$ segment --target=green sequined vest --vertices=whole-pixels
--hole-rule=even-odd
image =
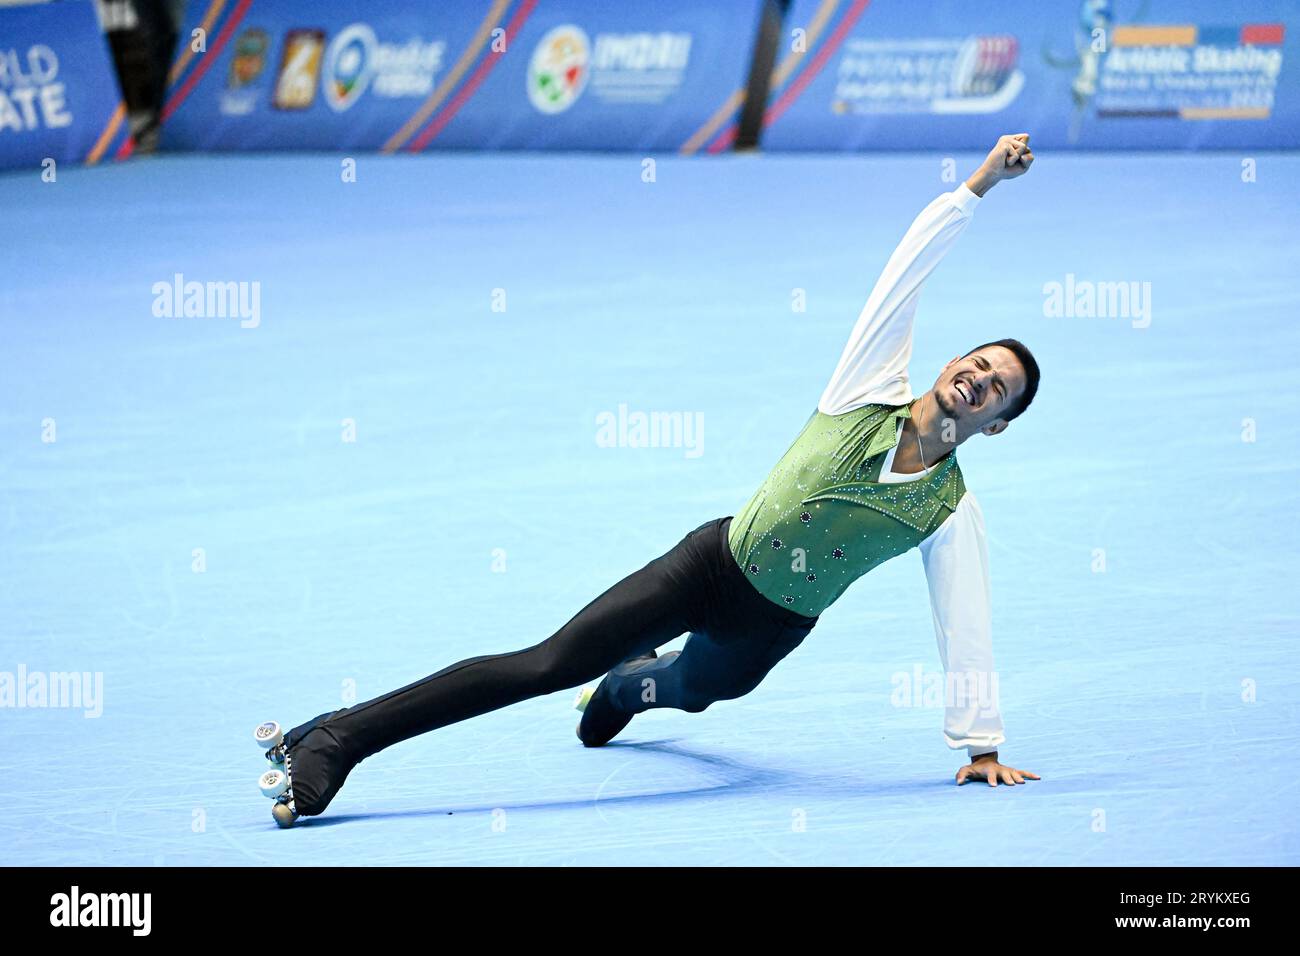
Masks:
[[[888,450],[897,443],[899,419],[910,417],[909,407],[871,404],[836,417],[817,411],[730,526],[729,543],[733,556],[757,590],[770,600],[806,616],[817,616],[835,601],[853,581],[889,559],[916,547],[948,518],[966,491],[954,452],[947,454],[926,477],[909,482],[877,483]]]

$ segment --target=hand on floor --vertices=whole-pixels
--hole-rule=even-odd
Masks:
[[[969,764],[959,769],[956,775],[956,783],[961,786],[968,780],[986,780],[990,786],[998,787],[999,781],[1011,786],[1025,783],[1026,779],[1041,780],[1038,775],[1026,770],[1022,770],[998,763],[996,754],[988,754],[977,757]]]

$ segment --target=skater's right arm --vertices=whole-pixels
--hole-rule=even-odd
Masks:
[[[951,516],[919,546],[929,588],[935,633],[941,661],[945,672],[945,707],[943,731],[946,744],[953,749],[965,749],[971,759],[996,752],[1005,739],[999,704],[998,676],[993,660],[990,574],[984,516],[974,496],[968,489]]]
[[[999,686],[992,653],[992,623],[987,542],[983,514],[973,494],[967,491],[948,520],[920,545],[929,587],[937,642],[945,674],[944,738],[951,749],[966,749],[970,762],[957,771],[956,780],[959,785],[969,780],[984,780],[991,786],[1019,784],[1038,777],[1035,773],[999,763],[998,748],[1006,741],[999,709]]]

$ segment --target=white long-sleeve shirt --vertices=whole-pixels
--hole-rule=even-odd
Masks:
[[[945,672],[944,739],[951,749],[965,748],[970,758],[997,750],[1005,739],[997,698],[998,683],[992,655],[990,582],[984,516],[974,496],[968,489],[949,518],[919,545],[927,578],[939,655]],[[923,283],[969,223],[980,198],[963,185],[934,199],[915,219],[885,267],[853,329],[834,372],[819,401],[819,411],[829,415],[843,414],[872,403],[902,405],[913,400],[907,367],[911,357],[913,319]],[[912,480],[918,475],[892,475],[893,450],[879,475],[882,482]]]

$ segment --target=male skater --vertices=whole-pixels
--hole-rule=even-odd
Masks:
[[[955,777],[1016,785],[1037,775],[999,763],[997,748],[1005,739],[997,707],[991,645],[989,580],[983,516],[956,463],[955,448],[974,434],[998,435],[1029,406],[1038,388],[1039,366],[1024,344],[1010,338],[986,344],[948,362],[929,391],[914,398],[908,377],[913,317],[922,284],[969,223],[977,203],[994,184],[1026,173],[1034,159],[1026,134],[1003,136],[967,182],[931,202],[915,219],[872,291],[826,388],[804,429],[737,517],[712,520],[688,534],[677,546],[601,594],[547,640],[518,652],[471,658],[369,702],[323,715],[285,734],[277,755],[286,757],[289,790],[278,798],[277,821],[323,812],[357,762],[399,741],[536,696],[575,686],[609,672],[586,701],[578,732],[585,746],[604,746],[639,712],[662,706],[698,713],[716,701],[740,697],[754,689],[773,666],[802,642],[821,614],[857,579],[890,558],[919,548],[928,580],[934,624],[947,682],[944,733],[949,748],[965,748],[970,761]],[[684,650],[657,657],[656,648],[689,631]]]

